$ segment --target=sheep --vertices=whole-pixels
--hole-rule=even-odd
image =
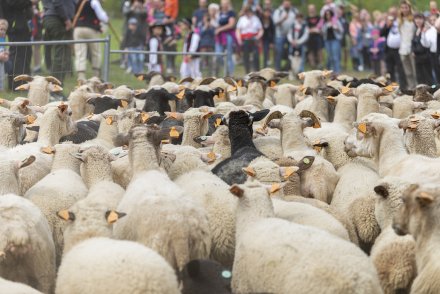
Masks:
[[[50,92],[61,92],[63,89],[59,80],[54,77],[50,76],[47,77],[37,76],[32,77],[27,75],[19,75],[14,78],[14,82],[18,82],[23,81],[28,82],[19,86],[14,90],[29,90],[28,94],[28,98],[32,105],[44,106],[49,102],[50,96]]]
[[[55,146],[55,153],[52,165],[51,172],[39,181],[24,194],[24,197],[30,200],[41,210],[48,221],[52,234],[55,245],[58,266],[60,264],[64,242],[63,237],[63,233],[66,225],[56,216],[56,212],[72,205],[79,200],[86,197],[88,190],[80,175],[80,167],[81,161],[73,157],[70,153],[76,153],[79,149],[79,145],[65,144],[60,144]]]
[[[86,141],[95,139],[97,137],[99,129],[99,122],[92,120],[82,120],[80,121],[76,121],[76,126],[77,130],[75,133],[65,136],[61,137],[60,142],[71,142],[75,144],[80,144]]]
[[[142,110],[146,112],[155,111],[159,112],[160,115],[165,115],[165,112],[170,112],[171,110],[170,102],[178,99],[176,95],[169,92],[164,88],[159,86],[155,86],[144,92],[140,93],[135,97],[139,100],[145,100],[143,105]]]
[[[218,158],[212,163],[212,167],[215,167],[219,163],[227,158],[231,157],[231,144],[229,138],[229,131],[227,125],[218,125],[216,131],[210,136],[202,136],[194,138],[196,142],[201,144],[204,146],[208,145],[212,145],[212,152],[215,154],[219,154],[219,158]]]
[[[212,242],[210,258],[215,260],[226,266],[232,267],[235,247],[235,213],[237,202],[232,196],[229,191],[229,186],[219,178],[210,172],[206,165],[202,162],[200,154],[196,150],[192,150],[187,147],[176,152],[176,159],[170,169],[169,174],[176,184],[182,189],[195,201],[204,207],[207,214],[212,238]]]
[[[125,108],[129,107],[129,103],[128,100],[120,99],[117,98],[113,96],[107,95],[102,95],[102,96],[95,98],[89,98],[87,101],[88,104],[93,105],[93,113],[95,114],[99,114],[106,111],[106,110],[113,109],[119,109],[120,107]]]
[[[60,294],[69,294],[92,293],[98,294],[111,293],[166,293],[175,294],[180,293],[177,280],[172,268],[159,254],[149,248],[138,243],[124,240],[114,240],[106,238],[93,238],[82,242],[70,250],[65,256],[59,269],[56,285],[55,293]]]
[[[339,179],[339,176],[332,164],[317,154],[308,144],[303,134],[303,129],[308,126],[320,127],[320,123],[316,116],[312,113],[308,111],[304,111],[298,116],[293,113],[287,114],[283,116],[280,112],[275,112],[265,121],[265,125],[277,128],[281,130],[281,141],[284,157],[292,157],[295,159],[302,158],[306,156],[315,156],[315,161],[311,168],[301,174],[301,194],[306,197],[312,197],[330,203],[333,192]],[[312,120],[303,121],[301,117],[311,117]],[[278,117],[280,121],[270,121]]]
[[[8,280],[26,284],[44,293],[52,293],[56,276],[55,259],[55,249],[51,234],[50,229],[45,218],[39,209],[27,199],[13,194],[0,195],[0,220],[1,224],[0,229],[0,276]]]
[[[0,276],[0,291],[1,293],[20,294],[43,294],[43,293],[32,288],[24,284],[20,283],[13,282],[3,279]]]
[[[437,157],[437,150],[435,129],[436,125],[434,120],[417,115],[412,115],[405,119],[402,119],[399,123],[399,128],[404,129],[404,137],[405,145],[409,153],[414,153],[423,155],[429,157]]]
[[[207,216],[202,208],[188,197],[178,186],[171,181],[167,175],[159,170],[159,147],[161,140],[170,137],[169,130],[160,130],[152,126],[138,126],[131,129],[128,135],[117,136],[119,146],[129,143],[129,156],[133,177],[117,209],[124,212],[128,215],[114,225],[114,234],[117,239],[124,239],[136,241],[148,246],[155,250],[165,258],[175,270],[181,271],[188,261],[198,258],[208,258],[211,246],[211,238]]]
[[[134,97],[135,91],[132,89],[124,85],[112,89],[108,89],[104,91],[104,94],[113,96],[117,99],[122,100],[120,107],[124,109],[128,107],[128,108],[132,108],[135,107],[135,101]]]
[[[263,103],[265,100],[265,94],[267,86],[267,80],[261,77],[257,76],[252,78],[248,81],[248,89],[246,95],[242,98],[243,100],[243,105],[251,105],[255,106],[259,110],[263,109]]]
[[[182,287],[182,294],[200,294],[207,293],[226,294],[231,293],[231,280],[232,274],[231,270],[212,260],[191,260],[185,267],[183,272]]]
[[[192,146],[196,148],[201,147],[201,144],[197,143],[194,138],[208,134],[207,133],[209,128],[208,123],[208,119],[213,113],[209,111],[205,112],[197,108],[189,108],[186,112],[182,114],[178,113],[174,114],[176,117],[176,119],[184,122],[183,127],[184,125],[182,141],[182,145],[188,146]],[[167,115],[171,115],[168,112]]]
[[[225,120],[229,130],[229,137],[231,144],[231,157],[221,162],[212,169],[213,173],[218,176],[224,181],[229,184],[236,183],[244,183],[246,177],[242,172],[242,168],[247,166],[254,159],[264,155],[258,151],[252,141],[252,135],[253,131],[252,126],[253,122],[261,120],[268,114],[269,110],[262,110],[251,114],[241,110],[230,112],[228,117],[223,120]]]
[[[377,238],[371,251],[371,258],[378,272],[379,277],[384,293],[395,293],[401,291],[409,292],[411,284],[417,273],[415,261],[415,242],[412,236],[397,236],[392,227],[393,217],[403,204],[401,198],[401,194],[409,187],[409,183],[405,183],[398,178],[386,177],[378,182],[374,189],[377,194],[375,208],[375,215],[381,229],[381,233]]]
[[[185,98],[189,107],[193,107],[197,108],[203,106],[215,107],[214,98],[215,96],[224,97],[225,91],[221,87],[211,88],[207,86],[198,86],[195,90],[191,90],[185,89]]]
[[[97,145],[103,147],[108,150],[109,150],[115,147],[113,143],[113,139],[118,133],[118,128],[117,124],[118,118],[118,113],[115,109],[111,109],[104,112],[99,115],[100,121],[99,129],[96,138],[81,143],[81,147],[84,148],[90,146],[95,146]]]
[[[240,199],[237,210],[237,218],[236,233],[237,243],[232,276],[232,289],[234,293],[264,292],[269,293],[290,293],[294,288],[296,293],[318,293],[322,292],[343,293],[382,293],[375,268],[367,256],[354,245],[330,234],[320,230],[275,218],[273,207],[267,189],[258,185],[232,185],[231,192]]]
[[[383,114],[373,113],[368,115],[360,122],[355,124],[356,127],[347,139],[346,144],[347,149],[354,155],[370,158],[373,158],[378,168],[379,177],[392,176],[399,177],[411,183],[425,183],[438,182],[440,179],[440,174],[437,172],[440,165],[440,158],[430,158],[416,154],[408,154],[404,145],[402,131],[398,127],[398,120],[389,117]]]
[[[20,179],[18,175],[20,169],[24,168],[30,165],[35,162],[36,158],[33,154],[21,160],[15,160],[5,156],[0,156],[0,174],[2,175],[0,178],[0,195],[4,195],[10,193],[18,195],[20,194]]]
[[[70,93],[68,97],[69,105],[72,110],[72,120],[76,121],[93,112],[93,106],[89,103],[87,103],[87,99],[96,98],[100,97],[100,94],[94,92],[91,86],[87,85],[82,85]]]
[[[440,198],[440,190],[438,186],[429,185],[427,186],[421,186],[417,184],[412,184],[402,195],[403,204],[393,217],[393,228],[396,233],[401,236],[408,234],[412,235],[415,240],[415,255],[417,270],[417,275],[411,287],[411,293],[438,293],[440,290],[440,284],[438,280],[434,278],[439,273],[437,256],[438,240],[436,229],[439,222],[438,217],[438,201]]]
[[[412,96],[404,95],[405,96],[400,96],[394,99],[393,104],[393,112],[392,117],[402,119],[404,119],[413,114],[415,109],[420,109],[424,107],[424,103],[418,102],[414,102]]]
[[[23,145],[18,145],[4,153],[5,156],[9,156],[13,158],[20,158],[31,155],[35,155],[37,161],[33,165],[19,170],[20,185],[21,185],[19,195],[23,195],[27,190],[49,173],[52,161],[51,148],[54,145],[58,143],[61,137],[73,133],[76,129],[76,127],[70,116],[71,115],[71,111],[66,104],[61,104],[57,107],[51,107],[46,110],[40,121],[40,128],[37,142]]]
[[[10,113],[0,113],[0,128],[2,131],[2,135],[0,138],[0,148],[4,147],[7,148],[12,148],[16,146],[22,142],[25,136],[25,128],[22,126],[27,123],[28,119],[21,115]]]
[[[284,105],[293,108],[296,106],[295,99],[294,97],[299,88],[300,87],[289,84],[281,84],[283,85],[278,85],[274,87],[273,86],[275,104],[278,105]]]

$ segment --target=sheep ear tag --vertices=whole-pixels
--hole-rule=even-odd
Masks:
[[[112,210],[111,211],[107,211],[105,214],[106,219],[108,223],[108,224],[112,224],[116,222],[118,220],[126,215],[125,213],[115,212],[117,211]]]
[[[234,184],[234,185],[230,187],[229,191],[234,195],[239,198],[241,198],[243,196],[244,192],[244,190],[239,187],[240,186]]]
[[[0,98],[0,105],[3,104],[4,104],[5,100],[2,98]]]
[[[431,114],[431,117],[435,119],[439,119],[440,117],[440,112],[438,112],[436,111],[435,113]]]
[[[75,215],[71,212],[70,212],[67,210],[60,210],[62,211],[58,211],[57,214],[58,217],[66,221],[70,221],[69,220],[73,221],[75,219]]]
[[[142,81],[144,80],[144,75],[139,75],[138,77],[137,75],[137,80]]]
[[[175,127],[171,127],[170,131],[169,133],[170,137],[174,138],[178,138],[179,136],[179,132],[177,131]]]
[[[55,149],[49,146],[45,147],[43,147],[41,148],[41,152],[45,153],[46,154],[53,154],[55,153]]]
[[[149,119],[150,118],[148,113],[144,112],[142,112],[141,115],[141,119],[142,123],[146,123]]]
[[[277,192],[281,189],[281,185],[278,183],[274,183],[276,184],[272,184],[269,192],[271,193],[269,194],[273,194]]]
[[[297,169],[298,171],[298,167],[296,170],[292,167],[288,166],[290,167],[286,167],[284,171],[284,177],[285,179],[289,178],[292,174],[294,174]]]
[[[124,109],[125,108],[128,106],[128,102],[125,100],[121,100],[121,105]]]
[[[220,91],[218,96],[220,100],[221,99],[224,99],[225,98],[225,94],[224,91]]]
[[[216,118],[214,125],[216,129],[218,127],[221,125],[222,119],[220,118]]]
[[[342,87],[341,92],[343,94],[347,94],[350,90],[350,88],[348,87]]]
[[[357,128],[361,133],[366,134],[367,130],[367,126],[366,123],[360,123]]]
[[[113,120],[112,116],[110,116],[106,118],[106,122],[108,125],[112,125],[113,121]]]
[[[256,173],[254,169],[251,167],[245,167],[247,168],[243,168],[243,170],[248,176],[255,177]]]
[[[238,88],[239,87],[243,87],[243,83],[242,80],[239,80],[237,83]]]
[[[228,92],[232,92],[237,91],[237,87],[234,86],[228,90]]]
[[[176,93],[176,98],[180,99],[179,100],[183,99],[185,93],[185,89],[182,89],[177,95]]]
[[[211,153],[210,151],[207,155],[208,158],[210,163],[216,160],[217,158],[216,154],[215,153],[211,151]]]
[[[390,85],[389,85],[385,87],[384,87],[387,91],[391,92],[394,91],[394,86]]]
[[[271,82],[270,80],[269,86],[272,88],[276,86],[278,84],[276,82],[272,80]]]
[[[35,116],[31,115],[27,115],[26,118],[26,124],[33,124],[35,122],[36,118]]]

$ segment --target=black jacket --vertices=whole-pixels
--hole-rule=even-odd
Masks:
[[[32,19],[32,4],[30,0],[1,0],[1,9],[0,14],[9,22],[8,34],[19,33],[30,30],[28,25],[28,21]]]
[[[142,31],[139,28],[134,32],[128,29],[127,30],[124,36],[124,38],[121,45],[122,48],[133,47],[137,47],[145,45],[146,41],[146,37]]]

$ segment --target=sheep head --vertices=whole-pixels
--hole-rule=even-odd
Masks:
[[[414,237],[416,241],[424,236],[426,236],[437,229],[438,219],[438,213],[437,209],[440,195],[440,187],[436,186],[428,186],[424,187],[416,184],[411,184],[405,191],[402,196],[403,204],[393,217],[393,228],[398,235],[403,235],[410,234]]]
[[[28,166],[35,162],[36,157],[33,155],[27,157],[22,160],[11,160],[5,157],[0,157],[0,172],[2,176],[0,180],[0,195],[4,195],[10,193],[18,195],[20,194],[20,184],[18,174],[19,170]]]
[[[309,87],[312,91],[313,90],[319,87],[324,87],[326,79],[330,77],[332,75],[332,71],[311,70],[313,71],[303,72],[298,74],[298,78],[303,81],[303,85],[304,93],[307,93],[305,92]]]

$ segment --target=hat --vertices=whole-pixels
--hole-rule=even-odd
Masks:
[[[165,25],[161,22],[155,22],[150,24],[150,29],[152,30],[157,27],[162,27],[162,29]]]
[[[181,23],[185,24],[189,27],[193,26],[192,25],[192,22],[190,18],[183,18],[178,22]]]
[[[138,20],[135,18],[133,17],[128,20],[128,24],[132,24],[137,25],[138,24]]]

